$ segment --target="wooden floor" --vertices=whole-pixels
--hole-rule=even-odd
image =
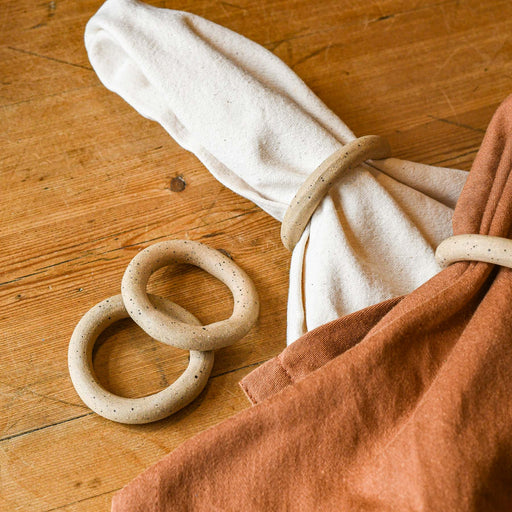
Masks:
[[[99,82],[88,61],[83,42],[84,25],[101,4],[101,0],[66,1],[0,0],[0,158],[1,166],[0,249],[0,511],[107,511],[114,492],[186,439],[249,406],[236,382],[258,365],[284,348],[289,253],[280,244],[279,224],[252,204],[221,186],[195,158],[176,144],[158,124],[144,119]],[[237,3],[211,0],[153,1],[154,5],[193,12],[232,29],[260,43],[284,60],[358,135],[379,134],[389,138],[395,156],[428,163],[469,169],[494,108],[512,91],[512,3],[508,0],[242,0]],[[261,295],[261,315],[257,326],[243,340],[217,353],[212,379],[198,400],[171,418],[147,426],[127,426],[109,422],[87,409],[74,391],[67,372],[67,345],[76,322],[95,303],[119,292],[122,272],[135,253],[153,242],[173,238],[197,240],[228,252],[253,278]],[[163,388],[180,374],[187,362],[187,353],[151,341],[125,320],[101,336],[95,356],[95,368],[102,383],[118,394],[137,397]],[[168,268],[151,279],[151,290],[170,297],[208,323],[230,315],[231,296],[222,285],[196,268]],[[170,183],[179,176],[187,186],[179,192]]]

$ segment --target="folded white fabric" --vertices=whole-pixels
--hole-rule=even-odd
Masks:
[[[134,0],[108,0],[86,25],[85,41],[90,61],[104,85],[121,96],[144,116],[160,123],[179,144],[196,155],[221,183],[257,204],[280,222],[290,202],[306,177],[328,156],[355,137],[348,127],[326,107],[282,61],[259,45],[227,29],[192,14],[152,7]],[[342,177],[317,209],[292,255],[288,307],[288,344],[305,332],[338,317],[394,296],[408,293],[439,271],[434,259],[434,248],[445,238],[451,235],[451,219],[454,205],[466,178],[466,172],[422,165],[395,159],[389,159],[369,165],[365,164]]]

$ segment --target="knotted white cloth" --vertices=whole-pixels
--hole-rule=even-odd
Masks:
[[[261,46],[232,31],[189,13],[151,7],[135,0],[107,0],[86,26],[85,41],[90,61],[104,85],[121,96],[142,115],[158,122],[184,148],[194,153],[221,183],[255,203],[281,222],[289,204],[306,177],[328,156],[355,137],[349,128],[317,98],[298,76],[279,59]],[[409,293],[439,271],[434,258],[434,248],[451,234],[451,218],[455,204],[466,178],[466,172],[423,165],[391,158],[370,165],[364,164],[342,177],[317,209],[292,255],[288,304],[287,342],[291,343],[305,332],[341,316],[394,296]]]

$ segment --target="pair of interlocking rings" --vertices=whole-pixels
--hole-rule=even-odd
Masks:
[[[120,423],[139,424],[152,422],[166,417],[184,407],[197,397],[205,386],[212,369],[214,360],[214,350],[228,346],[247,334],[256,321],[259,313],[259,300],[255,286],[246,273],[224,254],[201,243],[185,240],[172,240],[155,244],[145,249],[135,256],[128,266],[122,279],[121,293],[97,304],[86,313],[77,325],[71,338],[68,353],[69,372],[76,391],[86,405],[101,416]],[[93,369],[92,352],[98,336],[109,326],[117,321],[128,317],[132,318],[144,331],[157,341],[190,351],[189,365],[183,374],[167,388],[157,393],[142,398],[125,398],[111,393],[100,384]],[[232,315],[225,320],[203,325],[188,311],[167,299],[148,294],[146,289],[149,278],[157,270],[175,262],[190,264],[202,268],[227,285],[233,295],[234,306]]]

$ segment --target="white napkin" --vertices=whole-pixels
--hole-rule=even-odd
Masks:
[[[307,176],[328,156],[355,137],[349,128],[325,106],[283,62],[259,45],[227,29],[192,14],[152,7],[134,0],[107,0],[86,26],[85,42],[91,63],[104,85],[121,96],[145,117],[159,122],[178,143],[195,154],[221,183],[255,203],[281,222],[289,203]],[[291,257],[287,342],[291,343],[305,332],[336,318],[391,297],[408,293],[439,271],[434,258],[434,248],[445,238],[451,235],[451,218],[456,200],[466,179],[466,172],[421,165],[392,158],[372,165],[365,164],[343,176],[317,209]]]

